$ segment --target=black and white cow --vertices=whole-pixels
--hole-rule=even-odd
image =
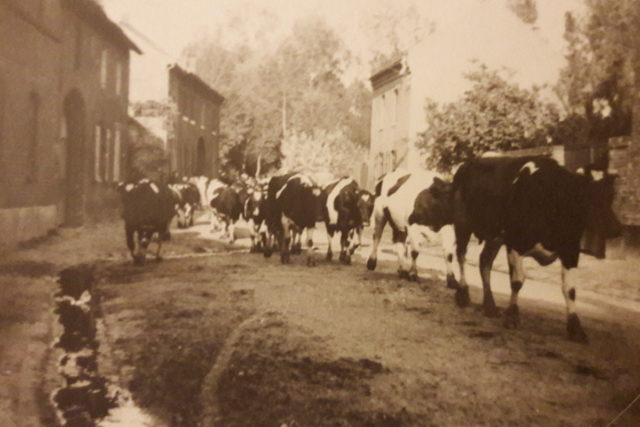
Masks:
[[[178,228],[186,228],[194,225],[194,218],[196,209],[200,203],[200,193],[195,184],[188,182],[181,182],[183,183],[170,184],[170,188],[179,196],[179,201],[175,207],[177,215]]]
[[[228,186],[218,187],[213,193],[210,205],[212,212],[212,223],[215,221],[222,225],[223,237],[225,234],[231,244],[235,241],[235,225],[241,215],[243,208],[242,202],[240,196],[237,191]]]
[[[146,257],[146,251],[152,238],[156,233],[158,246],[156,254],[156,260],[161,261],[161,254],[162,242],[170,239],[169,225],[175,214],[175,205],[178,200],[174,192],[170,190],[168,186],[144,179],[136,183],[123,183],[119,185],[123,208],[122,215],[125,225],[126,242],[135,264],[143,264]]]
[[[525,277],[522,265],[522,256],[532,256],[540,265],[548,265],[559,257],[562,267],[562,289],[567,309],[567,327],[569,339],[580,342],[588,341],[575,310],[576,289],[571,279],[572,271],[578,264],[581,237],[586,230],[596,230],[608,237],[614,237],[621,229],[611,207],[613,196],[613,177],[606,175],[595,181],[593,177],[571,173],[551,159],[544,157],[503,158],[496,157],[472,160],[462,165],[456,173],[453,182],[454,219],[457,256],[460,268],[460,286],[455,297],[459,306],[469,305],[468,288],[464,273],[465,255],[470,236],[474,234],[484,244],[480,257],[480,269],[483,286],[483,308],[486,316],[496,316],[497,312],[490,285],[490,275],[493,261],[502,245],[506,245],[511,281],[511,300],[504,319],[505,327],[517,327],[519,323],[517,299]]]
[[[258,185],[254,188],[249,189],[244,205],[243,214],[243,218],[247,223],[250,229],[251,247],[250,251],[253,253],[258,252],[262,249],[263,241],[266,241],[266,235],[265,212],[265,206],[267,194],[267,190],[268,182],[264,185]]]
[[[326,226],[328,246],[326,258],[331,261],[333,255],[332,250],[332,240],[335,233],[340,232],[340,254],[339,259],[342,263],[350,264],[352,255],[361,244],[363,226],[368,226],[373,209],[374,198],[372,194],[359,188],[355,179],[346,177],[331,183],[323,189],[322,196],[323,219]]]
[[[307,265],[315,265],[313,253],[316,249],[313,239],[316,221],[321,214],[320,198],[321,190],[309,177],[301,173],[289,173],[284,175],[272,177],[269,182],[265,207],[266,221],[269,231],[278,241],[280,247],[281,263],[290,263],[290,253],[293,233],[300,235],[305,229],[307,233],[307,242],[308,252]],[[264,256],[271,256],[271,246],[269,242],[264,242]]]
[[[442,245],[445,251],[447,286],[453,288],[458,287],[453,271],[454,234],[452,225],[451,185],[434,172],[426,171],[409,172],[401,170],[397,170],[384,176],[376,185],[376,195],[373,214],[375,223],[372,250],[367,263],[367,269],[372,270],[376,269],[378,248],[383,230],[387,222],[391,225],[399,265],[398,270],[399,275],[410,280],[417,280],[417,258],[419,254],[419,244],[424,234],[431,240],[439,233]],[[409,263],[408,252],[412,256]]]

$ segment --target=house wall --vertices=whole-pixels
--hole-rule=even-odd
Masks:
[[[114,183],[125,177],[126,149],[128,142],[127,122],[128,112],[129,74],[129,52],[128,48],[115,43],[98,30],[91,23],[81,20],[72,9],[63,8],[62,23],[63,51],[60,64],[62,101],[60,105],[60,118],[64,117],[63,102],[74,91],[80,95],[85,107],[83,159],[84,172],[82,185],[84,196],[63,209],[86,211],[89,217],[98,218],[107,210],[118,208],[118,202]],[[66,165],[62,165],[61,172],[64,189],[69,188],[72,183],[65,174]],[[57,132],[61,137],[61,151],[66,154],[68,139],[64,136],[65,132]]]
[[[220,104],[204,95],[188,81],[169,71],[169,94],[177,108],[177,113],[174,119],[173,132],[169,136],[169,146],[171,161],[171,169],[182,176],[190,176],[201,174],[211,177],[217,177],[220,169],[219,148]],[[198,147],[200,140],[204,148],[204,158]]]
[[[57,204],[59,197],[59,181],[55,179],[58,168],[55,147],[58,123],[59,81],[51,76],[51,70],[56,70],[61,46],[58,24],[61,11],[59,1],[42,2],[26,0],[22,1],[8,1],[0,3],[0,57],[0,182],[3,188],[0,192],[0,243],[10,243],[35,237],[57,225]]]
[[[128,86],[128,48],[113,43],[92,25],[85,22],[59,0],[5,0],[0,3],[0,71],[0,179],[3,189],[0,193],[0,244],[9,244],[36,237],[65,222],[75,226],[83,223],[85,210],[97,217],[106,210],[104,205],[117,207],[111,183],[122,175],[121,167],[126,163],[120,160],[126,152],[127,139],[126,126]],[[104,125],[106,140],[102,164],[110,163],[99,178],[95,171],[96,159],[95,140],[96,124]],[[84,110],[84,122],[67,121],[65,103],[74,105],[77,110]],[[106,69],[106,88],[100,86],[101,50],[106,48],[110,51]],[[81,165],[79,179],[67,180],[68,166],[76,163]],[[119,156],[114,141],[121,123]],[[121,78],[116,95],[116,76]],[[71,194],[70,187],[80,190]],[[70,146],[70,139],[76,142],[76,146]],[[73,221],[67,221],[72,213]],[[69,194],[79,195],[73,199]]]

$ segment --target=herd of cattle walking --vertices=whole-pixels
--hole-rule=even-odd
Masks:
[[[386,224],[390,225],[398,262],[398,275],[409,280],[418,279],[417,260],[423,235],[430,239],[438,237],[444,250],[447,286],[456,290],[455,299],[459,307],[469,306],[470,300],[465,271],[465,257],[471,234],[475,235],[483,245],[480,257],[480,271],[483,288],[483,311],[486,316],[498,315],[490,284],[492,264],[500,248],[506,245],[511,285],[511,298],[503,321],[509,329],[519,325],[518,293],[524,283],[522,256],[532,256],[540,265],[547,265],[559,258],[562,266],[561,284],[567,310],[567,328],[569,339],[580,342],[588,342],[575,309],[576,292],[571,273],[578,264],[582,237],[585,232],[595,233],[607,238],[619,235],[621,228],[612,209],[614,175],[589,170],[573,174],[548,157],[489,157],[469,161],[460,166],[451,181],[432,171],[409,172],[398,169],[385,175],[376,183],[374,194],[362,189],[352,178],[343,178],[321,188],[305,173],[289,173],[275,176],[262,183],[245,180],[230,185],[203,177],[195,177],[180,183],[164,185],[147,180],[121,184],[121,188],[127,244],[135,263],[143,263],[152,235],[157,234],[158,249],[155,257],[159,260],[162,243],[170,238],[169,225],[176,214],[179,228],[192,225],[194,212],[199,204],[210,209],[212,229],[221,228],[232,243],[234,238],[234,226],[241,216],[251,225],[251,252],[261,252],[268,258],[277,247],[283,264],[290,263],[290,254],[301,253],[302,234],[306,231],[307,265],[315,265],[314,233],[317,221],[324,221],[329,242],[326,258],[332,260],[332,239],[335,233],[340,235],[340,262],[350,264],[353,253],[361,244],[362,231],[372,217],[374,226],[372,249],[367,261],[367,268],[375,271],[379,244]],[[458,267],[456,280],[454,260]]]

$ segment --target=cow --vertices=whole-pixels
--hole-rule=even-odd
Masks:
[[[360,189],[356,181],[352,178],[346,177],[331,183],[323,189],[321,202],[323,211],[323,218],[326,227],[328,246],[326,259],[331,260],[333,256],[332,249],[332,240],[335,233],[340,232],[340,251],[339,260],[345,264],[350,264],[352,255],[361,244],[363,226],[369,226],[369,220],[373,210],[373,195],[367,191]],[[354,236],[357,235],[357,242]]]
[[[210,179],[205,176],[198,176],[196,177],[191,177],[188,181],[196,186],[200,195],[200,201],[201,205],[204,209],[209,210],[211,229],[211,233],[223,228],[224,225],[220,223],[218,216],[211,206],[214,198],[218,196],[223,188],[228,187],[225,183],[217,179]]]
[[[235,242],[235,225],[241,215],[243,208],[242,202],[240,196],[236,190],[228,186],[219,187],[213,192],[210,204],[212,211],[212,223],[216,220],[222,226],[223,236],[225,233],[231,243]]]
[[[453,271],[454,236],[452,224],[451,184],[434,172],[428,171],[408,172],[404,170],[397,170],[382,177],[376,184],[373,216],[375,220],[372,251],[367,261],[367,269],[375,270],[377,262],[377,251],[385,225],[389,222],[392,228],[392,239],[395,246],[398,259],[398,275],[413,282],[418,280],[417,267],[417,259],[419,255],[419,244],[424,234],[431,240],[439,234],[445,254],[447,287],[457,289],[457,283]],[[411,256],[410,266],[407,255],[409,251]]]
[[[135,264],[145,264],[146,252],[153,236],[157,234],[157,242],[156,261],[162,261],[161,252],[162,242],[170,239],[169,226],[175,214],[175,204],[179,201],[175,194],[167,186],[145,179],[136,182],[123,183],[119,185],[123,208],[122,215],[125,225],[126,243]]]
[[[464,268],[467,245],[472,234],[484,243],[480,257],[480,270],[483,288],[483,311],[486,316],[498,316],[490,285],[490,275],[493,262],[502,245],[506,245],[511,285],[511,299],[504,318],[504,327],[515,328],[519,326],[518,294],[524,282],[522,256],[531,256],[543,267],[559,258],[562,266],[561,283],[567,311],[567,332],[570,340],[584,343],[589,342],[575,310],[576,289],[571,279],[572,271],[578,265],[581,237],[586,230],[598,231],[606,237],[613,237],[620,232],[620,225],[611,207],[614,194],[612,175],[604,175],[595,180],[590,174],[582,175],[570,172],[549,157],[524,157],[516,158],[495,157],[471,160],[461,166],[453,178],[453,203],[457,258],[460,270],[460,283],[456,295],[456,303],[463,308],[470,303]]]
[[[177,215],[178,228],[186,228],[194,225],[195,210],[200,203],[200,193],[196,185],[189,182],[181,182],[183,183],[171,184],[169,187],[178,195],[179,201],[175,207]]]
[[[283,175],[272,177],[269,182],[265,207],[266,223],[270,232],[277,239],[280,249],[281,263],[286,264],[290,262],[290,252],[292,240],[292,233],[298,233],[298,237],[306,229],[307,244],[308,252],[307,265],[316,265],[312,254],[316,249],[313,240],[316,222],[320,214],[320,199],[321,189],[307,176],[301,173],[288,173]],[[272,248],[267,241],[263,248],[265,257],[270,256]]]
[[[260,251],[266,239],[265,232],[266,234],[265,213],[265,207],[267,192],[267,185],[260,186],[258,185],[254,188],[249,189],[246,199],[243,205],[243,218],[247,223],[250,229],[251,247],[250,251],[253,253]]]

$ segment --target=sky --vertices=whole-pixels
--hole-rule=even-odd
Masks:
[[[367,31],[367,25],[371,23],[370,17],[377,13],[391,13],[413,6],[418,13],[438,26],[450,25],[446,20],[453,6],[462,11],[469,2],[505,3],[506,0],[101,0],[106,12],[116,22],[127,22],[153,41],[171,56],[177,59],[186,45],[203,37],[221,34],[233,44],[234,37],[240,37],[235,29],[240,28],[257,29],[261,27],[266,30],[260,36],[264,39],[253,41],[272,43],[289,33],[295,21],[312,14],[321,15],[343,38],[350,49],[361,61],[362,66],[356,71],[363,80],[369,75],[368,62],[372,49],[381,42],[372,37],[372,31]],[[583,0],[537,0],[538,10],[537,32],[557,50],[563,50],[562,36],[565,10],[579,10]]]

